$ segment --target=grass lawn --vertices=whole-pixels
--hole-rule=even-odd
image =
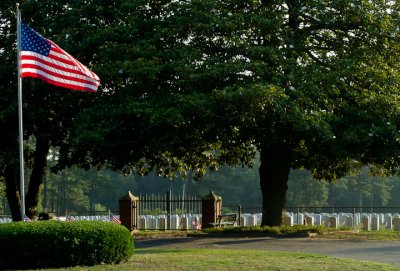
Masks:
[[[217,250],[201,249],[175,250],[153,249],[135,249],[135,255],[127,262],[116,265],[101,265],[90,267],[77,267],[61,269],[44,269],[47,271],[51,270],[58,271],[76,271],[91,270],[95,271],[106,270],[124,271],[137,270],[144,270],[148,271],[163,270],[170,271],[177,270],[181,271],[188,270],[205,270],[209,271],[216,270],[266,270],[293,271],[297,270],[318,271],[330,270],[334,271],[339,270],[343,271],[358,270],[366,271],[370,270],[383,271],[400,270],[399,268],[386,264],[348,259],[342,259],[312,254],[292,253],[251,250]]]
[[[205,236],[222,235],[228,237],[236,235],[237,236],[250,236],[253,234],[258,234],[261,236],[267,236],[296,237],[307,236],[314,233],[318,238],[337,239],[368,240],[383,240],[400,241],[400,231],[398,231],[383,229],[376,231],[366,231],[358,229],[345,228],[339,229],[327,228],[323,226],[297,226],[289,227],[285,226],[277,227],[263,227],[257,226],[255,227],[235,227],[215,228],[211,228],[204,231],[164,231],[141,231],[135,234],[135,238],[150,238],[166,236],[186,236],[189,234],[193,236]]]
[[[323,238],[342,239],[365,240],[383,240],[400,241],[400,232],[392,230],[382,229],[383,230],[373,231],[350,231],[352,230],[346,231],[335,231],[327,232],[323,234],[320,234],[319,237]]]

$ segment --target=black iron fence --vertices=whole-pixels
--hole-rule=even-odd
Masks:
[[[391,214],[400,213],[400,207],[396,206],[380,207],[373,207],[365,206],[361,207],[347,206],[332,207],[322,206],[287,206],[285,208],[286,212],[297,213],[359,213],[393,213]],[[222,212],[231,212],[236,210],[240,207],[242,213],[248,213],[253,214],[258,213],[262,213],[262,208],[261,206],[242,204],[233,204],[223,204]]]
[[[148,215],[172,215],[195,214],[201,214],[202,210],[202,200],[200,196],[182,195],[173,195],[171,191],[167,191],[165,195],[156,195],[152,194],[148,195],[139,195],[139,203],[138,201],[139,209],[139,216]]]
[[[169,215],[196,214],[201,214],[202,200],[200,196],[193,196],[171,195],[167,193],[164,195],[139,195],[139,215]],[[290,206],[285,208],[286,212],[297,213],[380,213],[385,213],[400,214],[400,207],[352,207],[354,206],[340,207],[300,206]],[[67,215],[80,216],[97,216],[108,215],[110,212],[114,214],[119,214],[118,210],[97,211],[83,210],[67,210],[63,212],[49,211],[45,212],[55,216],[63,216]],[[222,213],[235,213],[240,209],[241,213],[248,213],[253,214],[258,213],[262,213],[262,207],[258,206],[235,204],[222,204]],[[0,214],[0,218],[10,218],[11,214],[8,212]]]
[[[200,196],[180,195],[173,195],[170,190],[163,195],[139,195],[138,206],[138,220],[139,218],[138,228],[142,230],[199,230],[200,228],[202,208],[202,199]]]
[[[298,207],[295,206],[293,207],[289,206],[291,207],[286,207],[286,212],[299,213],[297,212],[304,213],[400,213],[400,207],[356,207],[352,206],[334,207],[312,207],[308,206]]]

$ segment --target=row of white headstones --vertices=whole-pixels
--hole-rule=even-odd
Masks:
[[[388,229],[393,230],[400,231],[400,214],[396,213],[395,214],[389,213],[338,213],[340,214],[332,213],[322,213],[318,214],[308,213],[286,213],[286,224],[289,225],[303,224],[304,225],[323,225],[327,227],[336,228],[342,227],[351,228],[360,228],[363,230],[373,230]]]
[[[400,231],[400,214],[384,213],[334,213],[294,213],[286,212],[286,225],[290,226],[299,225],[323,225],[332,228],[338,228],[342,227],[349,228],[360,228],[364,230],[372,230],[387,229]],[[184,214],[182,215],[172,215],[169,217],[162,215],[157,216],[153,215],[143,215],[139,216],[139,229],[146,230],[164,230],[168,229],[191,230],[201,229],[201,214]],[[240,218],[240,224],[234,226],[256,226],[261,225],[262,217],[262,213],[250,214],[243,213]],[[109,216],[73,216],[74,220],[96,220],[109,221]],[[0,223],[12,222],[11,218],[0,218]],[[61,221],[66,219],[59,218]]]
[[[69,216],[73,219],[71,220],[82,221],[110,221],[110,216],[106,216],[102,215],[104,216]],[[6,223],[13,222],[11,218],[7,217],[5,218],[0,218],[0,223]],[[68,218],[64,216],[60,216],[53,219],[52,220],[64,221],[68,221]],[[35,220],[34,220],[32,221],[37,221]]]
[[[388,229],[400,231],[400,214],[382,213],[377,214],[377,213],[321,213],[317,214],[311,213],[288,213],[286,215],[286,225],[290,226],[299,225],[323,225],[332,228],[338,228],[342,227],[347,228],[360,228],[364,230],[371,230]],[[139,229],[179,229],[183,230],[198,229],[198,225],[201,225],[201,215],[192,215],[172,215],[169,219],[165,216],[154,216],[148,215],[140,216],[139,221]],[[240,221],[240,226],[261,226],[262,216],[260,212],[255,214],[241,214]]]
[[[400,214],[384,213],[338,213],[321,213],[317,214],[311,213],[286,213],[286,225],[290,226],[299,225],[323,225],[332,228],[338,228],[342,227],[347,228],[360,228],[364,230],[374,230],[387,229],[400,231]],[[170,217],[170,226],[167,225],[168,221],[167,216],[141,216],[139,219],[139,228],[142,229],[188,229],[195,229],[197,224],[201,224],[201,215],[185,215],[181,216],[175,215]],[[240,220],[240,226],[261,226],[262,216],[260,212],[255,214],[242,214]]]

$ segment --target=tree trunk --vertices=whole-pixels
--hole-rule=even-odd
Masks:
[[[12,219],[14,221],[20,221],[22,220],[20,212],[21,206],[20,199],[20,195],[19,172],[19,168],[18,161],[11,161],[6,165],[5,169],[6,193],[11,213]]]
[[[260,183],[263,200],[263,207],[262,226],[279,226],[285,223],[285,204],[288,179],[290,170],[291,152],[290,148],[285,144],[278,144],[273,146],[261,148],[259,173],[260,175]]]
[[[28,192],[27,192],[25,204],[26,214],[30,219],[36,216],[37,208],[44,177],[46,166],[47,168],[47,157],[49,152],[50,144],[49,139],[45,138],[39,136],[37,139],[33,166],[29,184]]]

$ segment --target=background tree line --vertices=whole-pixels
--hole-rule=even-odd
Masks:
[[[40,199],[39,210],[62,214],[68,211],[80,211],[85,212],[118,210],[118,200],[129,191],[137,195],[164,195],[167,190],[171,190],[174,195],[205,195],[213,191],[218,195],[222,196],[224,205],[232,207],[240,203],[243,207],[256,210],[260,208],[261,193],[259,189],[259,181],[257,168],[230,167],[224,166],[220,170],[209,172],[203,179],[196,181],[190,178],[186,179],[179,178],[171,179],[166,179],[153,173],[147,176],[130,175],[125,177],[118,172],[107,170],[85,170],[76,167],[64,170],[60,173],[56,174],[47,171]],[[288,191],[286,206],[292,207],[400,207],[400,199],[396,196],[400,191],[399,176],[389,177],[372,176],[368,174],[368,169],[364,168],[359,174],[347,176],[333,183],[324,182],[313,179],[309,170],[292,170],[289,176]],[[0,213],[9,213],[5,192],[5,185],[0,182]]]

